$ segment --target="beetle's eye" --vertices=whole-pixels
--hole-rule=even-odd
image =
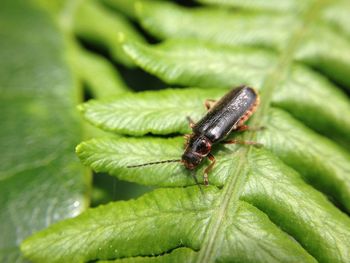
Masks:
[[[196,152],[200,153],[204,155],[208,154],[210,152],[210,148],[211,148],[207,141],[203,139],[201,139],[198,144],[196,148]]]

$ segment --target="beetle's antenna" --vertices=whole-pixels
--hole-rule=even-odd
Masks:
[[[172,160],[168,160],[153,162],[146,163],[142,164],[132,165],[127,166],[127,168],[143,167],[144,166],[152,165],[164,163],[176,162],[180,162],[183,160],[179,159],[176,159]]]
[[[203,196],[204,196],[204,192],[196,176],[194,170],[193,172],[192,170],[191,175],[194,180],[196,184],[199,188],[200,191]]]

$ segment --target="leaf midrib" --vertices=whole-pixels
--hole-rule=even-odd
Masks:
[[[135,222],[140,220],[141,216],[143,220],[147,219],[162,218],[172,217],[175,213],[177,215],[182,214],[186,215],[191,214],[198,215],[198,213],[210,214],[212,209],[213,210],[216,208],[214,207],[210,206],[205,208],[187,209],[169,210],[164,212],[160,209],[151,214],[143,215],[142,214],[138,215],[134,214],[132,218],[126,218],[122,220],[118,221],[118,226],[111,222],[107,220],[106,222],[99,222],[95,224],[87,224],[87,227],[82,231],[75,232],[74,236],[70,235],[66,235],[66,239],[73,240],[76,238],[78,241],[84,239],[82,237],[91,235],[92,232],[99,232],[96,230],[102,229],[104,233],[108,232],[107,230],[112,228],[123,229],[129,229],[125,226],[135,226]],[[61,235],[59,236],[61,242],[65,242],[65,239],[62,239]],[[57,242],[57,240],[53,239],[52,244]],[[81,234],[76,233],[78,232]]]
[[[168,115],[169,113],[174,114],[175,110],[178,116],[178,112],[191,112],[192,109],[193,111],[193,104],[190,106],[182,106],[179,110],[179,105],[169,106],[162,107],[161,111],[159,111],[159,106],[155,107],[150,107],[148,106],[144,108],[142,106],[142,111],[139,110],[141,109],[128,109],[128,112],[125,112],[125,107],[113,107],[113,109],[121,111],[126,115],[129,114],[133,116],[136,113],[145,115],[154,114],[154,113]],[[104,115],[112,115],[111,110],[109,109],[105,109],[106,114]]]
[[[153,219],[155,218],[160,219],[158,218],[173,216],[173,214],[182,214],[186,215],[191,214],[205,213],[209,212],[215,208],[216,207],[207,207],[209,208],[183,209],[183,208],[176,210],[171,210],[161,211],[161,209],[151,214],[145,214],[147,215],[142,214],[138,215],[135,214],[132,218],[126,218],[122,220],[118,221],[118,227],[123,224],[126,223],[133,223],[140,220],[140,218],[145,219]],[[90,227],[83,228],[85,229],[81,232],[87,232],[91,231],[95,229],[104,229],[110,227],[116,227],[115,223],[114,222],[106,221],[106,223],[102,222],[97,222],[99,223],[95,225],[91,225],[94,227],[88,228]]]
[[[239,156],[239,162],[234,173],[229,177],[223,189],[221,201],[216,213],[212,217],[205,234],[203,245],[200,250],[197,257],[196,262],[215,262],[217,252],[221,246],[223,239],[220,235],[224,226],[223,222],[229,211],[230,205],[237,202],[244,187],[243,186],[247,179],[247,171],[244,171],[244,164],[248,162],[248,157],[251,151],[251,147],[241,147],[234,155]],[[315,18],[319,14],[320,10],[326,2],[325,0],[317,0],[304,12],[303,18],[303,22],[299,28],[293,32],[288,45],[280,55],[274,70],[266,77],[263,83],[260,96],[261,100],[260,107],[251,122],[251,126],[256,127],[262,126],[263,119],[268,113],[274,91],[280,82],[286,75],[292,63],[294,54],[298,47],[309,26]],[[248,140],[253,142],[256,138],[256,132],[252,132],[247,136],[244,137]],[[235,213],[237,209],[237,204],[234,207],[235,210],[229,212]]]

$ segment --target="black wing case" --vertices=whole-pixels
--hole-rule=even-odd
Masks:
[[[231,130],[235,129],[238,123],[256,104],[258,96],[254,89],[246,86],[242,86],[232,90],[221,98],[208,112],[193,128],[193,132],[197,134],[201,134],[207,137],[212,143],[219,141],[223,139],[229,134]]]

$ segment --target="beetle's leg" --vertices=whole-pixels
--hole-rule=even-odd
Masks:
[[[209,182],[208,178],[208,174],[212,169],[216,161],[215,157],[210,153],[209,152],[208,157],[211,162],[211,163],[204,171],[204,185],[208,186]]]
[[[233,140],[226,140],[228,141],[223,141],[220,143],[227,144],[235,144],[248,145],[252,145],[259,148],[263,146],[261,143],[249,141]]]
[[[266,128],[262,126],[258,127],[251,127],[247,125],[242,125],[238,127],[235,131],[240,131],[238,132],[247,131],[258,131],[263,130]]]
[[[186,117],[189,123],[191,129],[195,126],[195,122],[191,119],[192,118],[188,116]]]
[[[247,125],[241,125],[243,126],[239,126],[236,130],[237,131],[243,131],[250,130],[250,127]]]
[[[210,110],[214,105],[217,101],[212,99],[209,99],[205,100],[204,104],[207,110]]]
[[[188,144],[191,137],[191,134],[186,134],[184,135],[185,141],[185,146],[184,144],[185,147],[183,148],[186,148]]]

